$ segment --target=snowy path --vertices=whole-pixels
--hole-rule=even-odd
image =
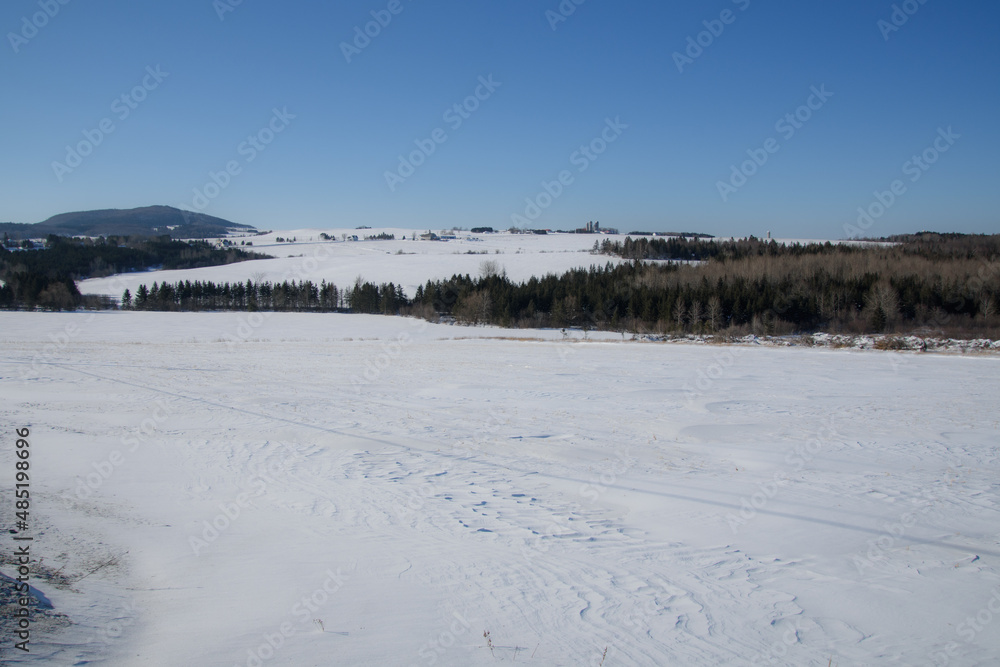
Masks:
[[[935,664],[934,654],[951,650],[950,664],[985,664],[1000,658],[1000,632],[988,622],[968,625],[1000,589],[1000,358],[648,344],[438,340],[449,327],[418,329],[397,319],[277,316],[250,341],[231,347],[218,338],[192,335],[205,315],[142,315],[146,343],[117,339],[104,319],[91,322],[73,340],[47,353],[43,342],[62,322],[12,313],[0,333],[0,419],[11,426],[32,425],[39,554],[71,578],[66,586],[36,584],[75,625],[36,636],[38,653],[5,656],[16,664],[255,664],[250,651],[266,665],[467,665],[518,662],[540,665],[598,665],[607,646],[605,665],[722,664]],[[398,351],[387,347],[403,325],[414,333]],[[340,335],[353,323],[364,324],[356,341]],[[75,583],[73,579],[116,556],[120,559]],[[11,440],[0,451],[10,461]]]

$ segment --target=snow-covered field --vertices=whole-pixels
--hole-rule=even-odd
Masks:
[[[996,664],[1000,659],[1000,361],[997,356],[627,342],[612,334],[594,341],[564,340],[561,333],[448,327],[405,319],[342,315],[276,314],[249,321],[246,314],[100,313],[0,313],[0,398],[4,528],[13,526],[14,428],[30,427],[34,585],[54,608],[35,619],[30,655],[12,651],[5,628],[3,659],[13,664],[76,665],[599,665],[733,665]],[[11,536],[6,536],[0,572],[13,576]]]
[[[191,270],[136,273],[80,281],[80,292],[120,297],[126,288],[134,294],[140,284],[151,286],[154,281],[175,282],[179,280],[224,282],[245,281],[249,279],[275,281],[308,279],[318,283],[324,280],[342,288],[351,287],[357,278],[379,284],[390,282],[402,286],[409,297],[413,296],[417,287],[431,280],[447,279],[456,274],[480,275],[483,262],[492,261],[513,280],[519,282],[549,273],[560,274],[572,269],[621,262],[617,257],[590,254],[595,242],[624,241],[626,235],[562,234],[545,235],[500,233],[488,234],[458,233],[457,238],[445,241],[420,240],[420,233],[411,229],[380,228],[376,229],[301,229],[233,239],[238,244],[240,240],[253,242],[253,246],[247,248],[276,258]],[[374,236],[382,233],[394,235],[394,241],[364,241],[364,235]],[[778,243],[811,243],[807,240],[778,239]],[[362,240],[344,242],[343,237],[356,235]],[[294,243],[276,241],[280,238],[295,239]],[[334,240],[321,239],[323,232]]]
[[[463,233],[455,240],[435,241],[412,239],[414,230],[380,228],[364,230],[325,230],[305,229],[279,232],[243,239],[254,242],[250,249],[276,258],[193,270],[138,273],[87,280],[80,283],[80,292],[120,297],[125,289],[135,290],[141,283],[151,287],[153,281],[206,280],[220,282],[256,279],[275,281],[308,279],[318,283],[325,280],[342,288],[351,287],[357,278],[374,283],[394,283],[402,286],[408,296],[413,297],[417,286],[431,280],[446,279],[455,274],[480,275],[483,261],[494,261],[512,280],[521,281],[548,273],[561,274],[571,269],[619,262],[618,258],[589,254],[595,241],[624,240],[624,236],[560,234],[556,235],[490,234]],[[344,234],[377,236],[380,232],[396,236],[395,241],[341,241]],[[276,243],[276,237],[297,240],[293,243]],[[320,233],[329,234],[335,241],[322,241]]]

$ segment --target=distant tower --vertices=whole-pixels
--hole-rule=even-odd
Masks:
[[[771,233],[769,230],[767,233],[767,239],[770,240],[771,238]]]
[[[598,232],[599,232],[600,228],[599,226],[599,222],[595,222],[593,231]]]

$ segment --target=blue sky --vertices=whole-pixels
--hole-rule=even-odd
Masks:
[[[723,236],[771,233],[796,238],[841,238],[862,231],[873,236],[922,230],[999,232],[1000,4],[985,0],[612,2],[610,0],[381,0],[269,3],[261,0],[175,0],[173,3],[106,0],[7,0],[0,9],[0,221],[38,222],[58,212],[168,204],[268,229],[370,225],[419,228],[510,226],[518,220],[543,229],[575,228],[595,219],[622,230],[700,231]],[[873,214],[859,228],[859,206]]]

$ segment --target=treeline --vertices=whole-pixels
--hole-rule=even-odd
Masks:
[[[0,248],[0,279],[4,284],[0,288],[0,308],[23,308],[72,309],[85,304],[76,284],[77,280],[156,268],[177,270],[221,265],[254,259],[261,259],[269,256],[234,248],[218,249],[204,241],[175,241],[166,236],[154,238],[105,237],[81,239],[49,235],[44,249],[15,251]]]
[[[23,308],[31,310],[37,307],[52,310],[73,309],[82,305],[83,299],[74,280],[66,276],[52,275],[24,270],[17,266],[13,267],[4,265],[6,255],[11,255],[0,247],[0,309],[12,309]]]
[[[785,334],[821,331],[859,333],[906,331],[927,329],[952,335],[983,335],[998,338],[1000,293],[1000,237],[960,238],[950,245],[949,239],[927,240],[899,245],[838,246],[834,245],[784,246],[768,243],[743,243],[735,257],[715,258],[696,265],[632,262],[552,275],[515,285],[501,275],[461,276],[422,285],[407,313],[430,318],[443,315],[464,323],[527,327],[576,327],[662,334],[677,333]]]
[[[973,235],[954,233],[946,234],[923,232],[918,234],[890,236],[879,241],[896,243],[905,254],[932,259],[940,259],[969,260],[983,262],[1000,257],[1000,235]]]
[[[233,311],[320,312],[353,312],[360,313],[399,314],[401,308],[407,304],[402,288],[391,283],[379,285],[357,281],[352,288],[340,291],[335,284],[322,281],[318,284],[308,280],[275,282],[249,280],[245,282],[221,283],[206,281],[155,282],[149,289],[144,283],[138,287],[134,296],[129,289],[122,294],[121,305],[122,309],[154,311]]]
[[[787,245],[752,238],[735,241],[706,241],[677,238],[644,238],[598,244],[595,250],[631,259],[513,283],[495,261],[484,262],[479,276],[459,275],[421,285],[411,299],[394,283],[375,284],[358,281],[343,290],[330,283],[249,281],[230,283],[195,282],[159,283],[122,295],[122,307],[140,310],[258,310],[400,314],[470,324],[491,324],[513,327],[572,327],[655,334],[688,333],[757,334],[906,332],[923,330],[952,336],[1000,338],[1000,236],[919,234],[880,240],[876,243]],[[54,301],[79,298],[74,283],[40,277],[29,289]],[[9,280],[0,290],[0,299],[12,288]],[[655,263],[652,259],[687,260]]]
[[[393,283],[378,285],[359,281],[344,291],[329,283],[191,283],[161,284],[122,299],[125,307],[150,310],[279,310],[400,314],[473,325],[490,324],[512,327],[570,327],[656,334],[703,333],[776,335],[815,332],[871,333],[926,329],[951,335],[1000,337],[1000,261],[1000,237],[921,237],[880,244],[786,246],[752,239],[738,242],[692,242],[721,246],[723,254],[696,264],[635,261],[580,269],[514,283],[492,262],[484,262],[480,277],[461,275],[420,285],[411,300]]]
[[[705,261],[715,259],[726,259],[730,260],[761,256],[791,256],[809,254],[852,254],[865,251],[867,246],[854,244],[795,244],[791,245],[779,244],[773,240],[765,241],[752,236],[746,239],[722,240],[705,240],[697,238],[669,237],[641,237],[634,239],[630,236],[623,241],[604,240],[601,244],[595,241],[593,252],[633,260]]]
[[[233,247],[220,249],[204,241],[175,241],[166,236],[153,239],[143,238],[118,237],[77,239],[52,235],[48,237],[44,251],[12,253],[8,256],[8,263],[19,266],[30,272],[48,274],[60,274],[75,280],[102,277],[113,274],[153,269],[178,270],[224,265],[247,260],[270,258],[270,256]]]
[[[880,247],[893,246],[901,250],[904,254],[932,259],[988,259],[1000,255],[1000,235],[972,235],[956,233],[945,234],[929,232],[916,233],[848,243],[779,243],[774,240],[764,240],[751,236],[745,239],[713,240],[677,237],[633,238],[627,237],[624,242],[607,239],[600,244],[595,241],[593,252],[634,260],[669,260],[684,261],[735,260],[750,257],[784,257],[808,255],[855,255],[869,252]]]

